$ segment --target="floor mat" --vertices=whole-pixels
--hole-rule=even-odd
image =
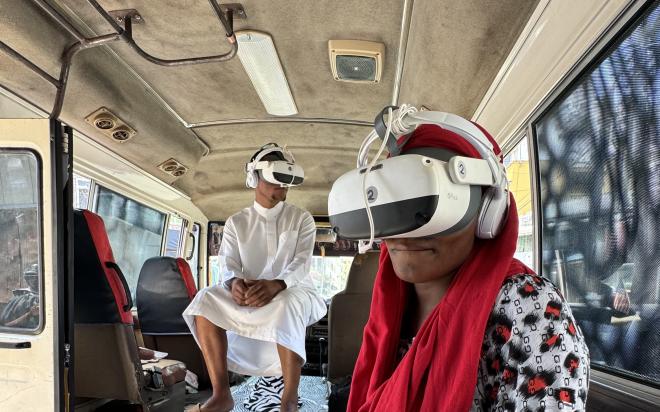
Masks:
[[[299,395],[303,405],[299,411],[302,412],[310,412],[327,411],[327,401],[326,397],[327,393],[326,384],[322,377],[308,376],[302,376],[299,387]],[[232,387],[231,389],[235,404],[234,412],[245,412],[248,410],[243,407],[243,401],[248,398],[250,389],[259,377],[251,377],[240,385]]]

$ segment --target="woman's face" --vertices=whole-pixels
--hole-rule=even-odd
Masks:
[[[437,280],[452,274],[458,269],[467,258],[471,251],[474,244],[475,236],[476,216],[467,227],[450,235],[428,239],[420,238],[385,239],[396,275],[402,280],[411,283],[423,283]]]

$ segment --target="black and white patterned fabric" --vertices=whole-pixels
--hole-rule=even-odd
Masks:
[[[548,280],[540,276],[521,274],[507,279],[501,289],[488,322],[484,337],[476,390],[474,396],[473,411],[553,411],[557,410],[584,411],[589,379],[589,352],[580,329],[576,324],[568,304],[557,288]]]
[[[259,377],[252,386],[249,396],[243,401],[243,405],[246,410],[254,412],[268,412],[280,410],[281,398],[284,388],[284,381],[282,376],[275,376],[271,377]],[[302,403],[299,399],[298,408],[302,407]]]
[[[327,411],[327,401],[328,389],[326,381],[322,377],[312,376],[302,376],[299,385],[299,407],[300,412],[314,412]],[[251,412],[255,409],[249,409],[246,405],[252,405],[249,401],[251,395],[255,392],[255,388],[263,388],[264,382],[258,383],[265,378],[257,377],[251,377],[241,384],[232,387],[231,392],[235,402],[235,406],[232,412]],[[259,409],[267,411],[279,411],[280,406],[278,397],[277,406],[270,409]]]

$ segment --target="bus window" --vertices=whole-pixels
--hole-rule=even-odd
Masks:
[[[140,271],[144,262],[149,258],[160,255],[166,215],[103,187],[99,186],[96,212],[103,218],[115,258],[122,270],[135,302],[135,291]]]
[[[73,175],[74,179],[73,182],[73,207],[77,209],[89,209],[89,202],[91,186],[91,179],[74,173]]]
[[[660,59],[660,37],[657,28],[660,21],[660,10],[657,3],[633,23],[589,70],[576,79],[569,87],[533,124],[537,146],[542,226],[542,272],[553,278],[564,292],[583,331],[590,349],[592,366],[642,382],[660,384],[660,204],[660,153],[658,108],[660,101],[657,70]]]
[[[196,287],[199,288],[199,249],[200,243],[201,225],[198,223],[194,223],[193,225],[191,234],[193,243],[192,255],[190,256],[189,263],[195,283]]]
[[[212,286],[221,282],[220,268],[218,255],[222,239],[222,235],[224,226],[224,222],[215,222],[209,223],[208,248],[208,286]]]
[[[348,276],[354,256],[313,256],[311,264],[311,276],[318,292],[324,300],[328,301],[336,294],[345,288]]]
[[[168,224],[166,240],[165,247],[164,256],[174,257],[175,258],[181,256],[179,254],[182,241],[182,237],[184,224],[183,225],[184,220],[176,216],[171,215],[169,219]]]
[[[0,272],[0,329],[15,333],[38,330],[41,324],[41,314],[40,301],[42,301],[41,280],[42,272],[39,265],[41,237],[41,226],[39,191],[39,175],[37,158],[32,152],[17,150],[1,150],[0,155],[0,261],[2,268]]]
[[[533,234],[532,203],[530,173],[527,136],[525,137],[505,156],[504,163],[509,181],[509,187],[515,198],[519,222],[518,239],[515,257],[530,267],[534,266],[533,257],[534,245]]]

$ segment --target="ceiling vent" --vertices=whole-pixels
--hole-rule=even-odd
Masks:
[[[158,168],[166,173],[171,175],[175,177],[179,177],[185,174],[188,170],[188,168],[175,159],[171,158],[157,166]]]
[[[377,83],[381,81],[384,53],[385,48],[384,44],[375,42],[355,40],[331,40],[328,42],[330,62],[333,76],[335,80],[340,81],[368,83]]]
[[[97,110],[85,118],[86,121],[97,129],[102,133],[117,142],[122,143],[133,137],[136,133],[136,131],[115,115],[106,108],[102,107]]]

